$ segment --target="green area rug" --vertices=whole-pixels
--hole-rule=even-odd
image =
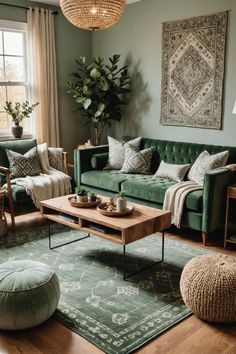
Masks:
[[[113,243],[96,237],[91,237],[51,251],[48,247],[48,230],[47,226],[19,233],[0,240],[0,263],[9,260],[29,259],[41,261],[53,267],[59,277],[61,290],[61,297],[59,305],[54,317],[63,324],[82,336],[107,353],[129,353],[133,351],[189,315],[191,311],[185,307],[180,295],[179,284],[182,269],[191,258],[208,252],[181,242],[165,239],[165,261],[124,281],[122,277],[122,246]],[[133,272],[159,258],[161,253],[161,238],[157,236],[151,236],[127,246],[127,272]],[[73,238],[84,237],[83,233],[55,224],[51,226],[54,244],[69,241]]]

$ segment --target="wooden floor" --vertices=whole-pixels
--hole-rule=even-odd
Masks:
[[[210,324],[202,321],[192,315],[141,348],[136,353],[142,354],[226,354],[236,354],[236,324]],[[93,345],[55,320],[51,319],[43,324],[35,328],[29,330],[16,332],[0,331],[0,354],[97,354],[103,352]],[[44,222],[38,212],[26,215],[17,217],[17,230],[21,230],[30,227],[36,227]],[[167,235],[167,237],[179,240],[202,247],[200,234],[189,231],[178,233],[174,232]],[[223,242],[223,235],[213,235],[210,240],[210,244],[207,249],[225,253],[236,256],[236,248],[230,248],[226,251],[222,248]]]

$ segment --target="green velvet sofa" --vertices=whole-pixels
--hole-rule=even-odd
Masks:
[[[103,170],[106,164],[108,153],[108,145],[95,147],[74,149],[74,161],[75,181],[77,185],[81,185],[87,189],[96,193],[109,196],[114,196],[121,190],[125,190],[128,200],[150,206],[161,208],[163,203],[166,190],[172,185],[176,183],[168,179],[160,178],[153,179],[152,175],[130,174],[125,174],[115,170]],[[227,186],[236,182],[236,172],[230,170],[226,168],[209,171],[205,175],[203,190],[194,191],[188,194],[186,199],[181,223],[181,227],[197,230],[201,232],[204,245],[207,243],[207,238],[208,234],[223,227],[224,223]],[[155,173],[161,160],[163,160],[168,163],[179,164],[193,163],[202,151],[207,150],[211,155],[225,150],[229,150],[229,156],[227,164],[236,163],[236,147],[208,145],[142,138],[141,149],[153,147],[154,151],[151,167],[151,173]],[[126,141],[134,137],[124,137]]]

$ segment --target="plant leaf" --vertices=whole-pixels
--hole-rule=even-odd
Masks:
[[[90,100],[92,99],[87,98],[83,104],[84,109],[87,110],[89,106],[90,106],[92,101]]]
[[[97,80],[101,75],[101,74],[98,70],[97,68],[93,68],[90,72],[90,76],[95,80]]]
[[[78,96],[80,97],[76,97],[75,101],[80,104],[84,104],[86,100],[86,97],[84,97]]]

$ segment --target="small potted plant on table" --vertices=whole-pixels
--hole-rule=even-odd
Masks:
[[[88,202],[95,202],[97,199],[97,197],[95,193],[91,192],[88,191],[87,195],[88,193]]]
[[[87,190],[79,186],[75,188],[76,196],[77,198],[77,202],[88,202],[88,194]]]
[[[117,211],[125,211],[126,209],[126,197],[125,199],[126,193],[124,191],[120,191],[118,195],[117,194],[116,203]]]

